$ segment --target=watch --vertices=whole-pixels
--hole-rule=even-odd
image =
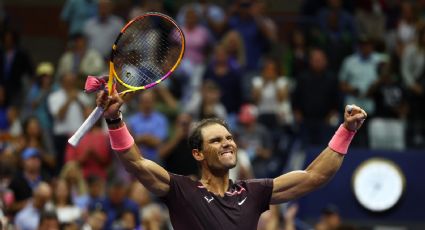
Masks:
[[[106,123],[109,125],[118,124],[122,121],[123,117],[121,111],[117,111],[119,112],[119,116],[117,118],[109,119],[105,119]]]
[[[372,158],[365,161],[358,166],[353,175],[353,188],[354,194],[358,202],[365,208],[374,212],[382,212],[390,209],[395,206],[402,196],[405,189],[405,177],[402,171],[398,165],[392,161],[382,158]]]

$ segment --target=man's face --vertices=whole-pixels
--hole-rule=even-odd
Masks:
[[[232,168],[236,166],[237,160],[237,146],[234,141],[233,137],[227,129],[221,125],[217,124],[213,124],[205,127],[202,129],[203,143],[203,150],[204,158],[208,166],[212,170],[227,170]]]

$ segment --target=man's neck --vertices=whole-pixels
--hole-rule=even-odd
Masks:
[[[223,197],[229,186],[229,173],[228,171],[224,173],[215,174],[207,170],[203,170],[202,175],[202,177],[200,181],[205,187],[208,191],[220,196]]]

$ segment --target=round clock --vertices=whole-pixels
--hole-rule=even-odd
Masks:
[[[394,206],[400,199],[405,188],[405,178],[400,168],[393,162],[389,160],[381,158],[372,158],[362,163],[355,171],[353,175],[353,188],[355,196],[359,203],[365,208],[371,211],[378,212],[386,211]]]

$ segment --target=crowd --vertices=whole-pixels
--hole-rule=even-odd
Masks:
[[[297,15],[297,19],[290,31],[282,33],[281,25],[286,17],[271,17],[265,0],[228,0],[226,6],[215,4],[211,1],[200,0],[177,7],[173,1],[135,0],[125,13],[114,11],[114,2],[110,0],[66,0],[59,18],[68,25],[68,39],[66,48],[58,59],[34,63],[31,54],[20,46],[20,32],[13,27],[13,19],[4,10],[0,15],[0,215],[1,225],[14,226],[21,230],[46,229],[50,226],[59,226],[63,229],[171,229],[161,201],[152,198],[145,188],[122,169],[111,150],[104,122],[100,120],[74,149],[66,142],[95,106],[94,96],[82,91],[87,75],[102,76],[108,73],[108,60],[113,42],[126,21],[144,12],[153,11],[163,12],[175,18],[185,34],[186,51],[181,64],[172,77],[152,89],[139,93],[126,104],[123,112],[126,123],[145,157],[159,163],[173,173],[196,176],[198,167],[187,144],[187,137],[191,122],[210,117],[224,118],[235,133],[239,149],[239,165],[230,172],[233,179],[277,176],[284,170],[289,156],[297,151],[317,146],[324,146],[342,121],[341,112],[345,104],[356,104],[365,109],[369,118],[352,143],[352,148],[365,148],[401,151],[408,149],[425,149],[425,1],[343,0],[303,0]],[[258,229],[293,229],[294,206],[282,215],[279,207],[273,207],[260,224]],[[319,221],[317,229],[336,229],[325,225],[327,221]]]

